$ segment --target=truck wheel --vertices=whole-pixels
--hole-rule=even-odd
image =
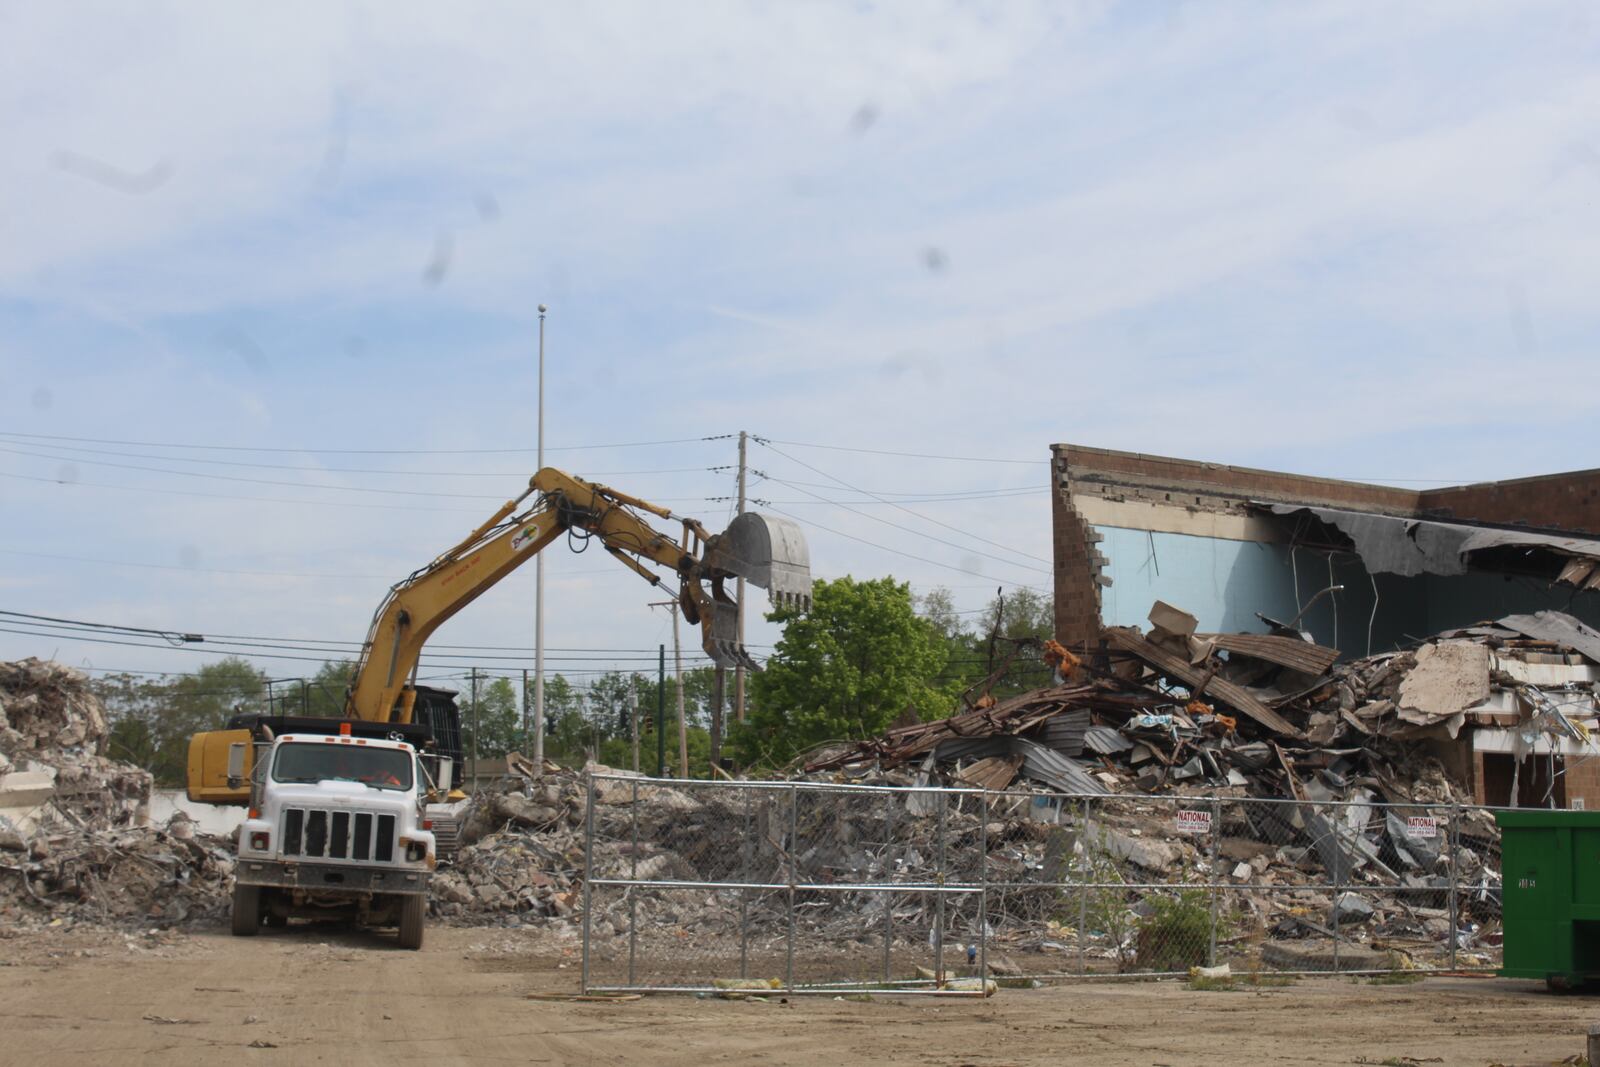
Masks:
[[[231,931],[234,936],[253,936],[258,932],[260,921],[260,889],[256,886],[236,883],[233,892],[232,902]]]
[[[426,910],[426,896],[419,894],[413,894],[403,897],[400,908],[398,942],[401,948],[412,950],[420,949],[423,943],[424,921]]]

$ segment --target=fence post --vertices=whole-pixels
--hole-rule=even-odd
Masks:
[[[753,790],[744,787],[744,821],[742,850],[742,880],[748,883],[755,881],[752,870],[753,852],[751,845],[752,818],[751,813],[751,798]],[[740,892],[740,979],[748,978],[748,905],[750,889],[743,887]]]
[[[1092,873],[1090,854],[1091,843],[1089,830],[1090,806],[1091,802],[1089,796],[1085,795],[1082,801],[1082,810],[1078,840],[1081,850],[1082,864],[1079,868],[1078,886],[1079,904],[1079,918],[1077,935],[1078,957],[1078,976],[1083,977],[1086,973],[1086,953],[1085,942],[1087,935],[1087,916],[1088,874]]]
[[[980,843],[979,866],[980,891],[978,910],[978,932],[979,940],[978,963],[978,977],[980,981],[980,989],[987,988],[981,984],[987,979],[987,929],[988,925],[987,828],[990,812],[989,793],[986,789],[982,794],[980,812]]]
[[[1342,818],[1329,819],[1333,835],[1333,847],[1330,854],[1334,857],[1332,876],[1329,880],[1333,883],[1331,894],[1330,915],[1333,944],[1332,945],[1333,971],[1337,974],[1340,970],[1340,924],[1338,904],[1343,871],[1348,865],[1345,860],[1341,835]],[[1333,808],[1336,813],[1339,809]]]
[[[1452,971],[1457,969],[1458,940],[1459,942],[1458,864],[1460,808],[1458,804],[1452,802],[1450,812],[1450,824],[1446,839],[1448,851],[1449,904],[1448,908],[1450,928],[1449,935],[1449,966]]]
[[[883,879],[886,884],[892,884],[894,871],[893,864],[893,854],[895,842],[895,828],[899,794],[892,792],[885,794],[887,810],[885,821],[886,833],[883,867]],[[883,980],[886,985],[892,981],[893,891],[884,890],[884,913]]]
[[[592,882],[594,839],[595,781],[592,773],[587,776],[587,788],[584,842],[584,883],[582,937],[581,991],[587,993],[590,988],[590,966],[592,911],[593,898]]]
[[[1209,927],[1208,966],[1216,966],[1218,912],[1220,891],[1219,850],[1220,841],[1221,809],[1220,797],[1213,796],[1213,805],[1210,877],[1211,882]]]
[[[639,888],[635,885],[630,885],[627,890],[629,901],[629,932],[628,985],[636,985],[637,900]],[[639,847],[638,837],[639,825],[639,808],[638,779],[632,779],[631,784],[631,836],[630,881],[637,881],[637,874]]]
[[[943,890],[946,883],[946,810],[949,799],[949,793],[939,792],[938,816],[936,833],[937,843],[937,854],[936,885],[940,891],[935,894],[935,922],[934,939],[936,988],[941,987],[946,983],[943,963],[945,915],[945,894]]]
[[[798,880],[797,861],[798,846],[797,825],[798,799],[798,786],[792,785],[790,789],[790,811],[788,848],[789,862],[788,867],[789,873],[787,894],[788,908],[788,924],[786,954],[786,987],[791,994],[794,989],[794,960],[796,929],[796,884]]]

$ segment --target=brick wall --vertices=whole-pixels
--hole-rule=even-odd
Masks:
[[[1100,604],[1101,570],[1104,560],[1098,549],[1100,536],[1073,506],[1070,479],[1064,462],[1058,458],[1052,461],[1052,500],[1054,591],[1054,625],[1056,639],[1069,646],[1090,645],[1098,640],[1101,626]]]
[[[1564,769],[1562,780],[1565,802],[1570,808],[1574,800],[1581,799],[1586,810],[1600,810],[1600,761],[1591,758],[1567,757],[1557,764],[1558,773]],[[1484,763],[1486,752],[1474,752],[1472,762],[1472,784],[1475,803],[1487,804],[1494,800],[1504,803],[1505,797],[1487,797]],[[1469,736],[1464,730],[1462,737]],[[1523,772],[1527,774],[1527,763]]]
[[[1600,759],[1570,757],[1565,761],[1566,773],[1566,789],[1569,806],[1575,798],[1583,798],[1586,810],[1600,810]]]
[[[1422,513],[1429,517],[1505,525],[1524,524],[1534,527],[1600,534],[1600,471],[1590,470],[1556,475],[1428,490],[1421,493],[1419,504]]]
[[[1600,470],[1421,491],[1066,444],[1052,445],[1054,580],[1054,613],[1057,638],[1068,644],[1090,643],[1099,637],[1103,557],[1098,550],[1099,536],[1074,506],[1073,497],[1095,496],[1117,501],[1139,501],[1203,512],[1243,514],[1251,501],[1302,504],[1412,517],[1424,517],[1600,534]]]
[[[1419,493],[1404,489],[1174,458],[1112,451],[1069,444],[1053,445],[1053,457],[1058,470],[1064,469],[1076,490],[1210,509],[1235,507],[1251,500],[1308,504],[1410,516],[1417,512]]]

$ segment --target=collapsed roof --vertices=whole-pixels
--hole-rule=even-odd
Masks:
[[[1556,571],[1556,580],[1581,589],[1600,589],[1600,539],[1498,527],[1480,526],[1297,504],[1264,503],[1253,505],[1278,516],[1311,516],[1347,537],[1369,571],[1409,577],[1425,574],[1448,576],[1466,574],[1473,565],[1492,566],[1512,553],[1516,557],[1542,557],[1545,570]]]

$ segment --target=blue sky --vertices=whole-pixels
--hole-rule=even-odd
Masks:
[[[732,442],[691,440],[748,430],[785,444],[752,447],[753,494],[806,521],[817,574],[893,575],[977,609],[1000,583],[1046,585],[1048,445],[1063,441],[1402,484],[1488,479],[1600,465],[1594,453],[1597,189],[1600,185],[1600,12],[1588,3],[1014,4],[293,4],[241,7],[0,4],[0,381],[1,604],[12,611],[208,633],[356,642],[385,585],[451,543],[524,483],[533,466],[536,304],[549,303],[548,460],[720,525],[727,520]],[[551,554],[548,644],[565,649],[636,649],[671,637],[656,594],[608,559]],[[531,567],[448,624],[436,641],[481,647],[531,644]],[[182,670],[207,655],[0,633],[0,658],[39,654],[94,667]],[[916,499],[968,490],[987,495],[890,506],[845,486]],[[825,449],[813,445],[1013,461],[972,463]],[[315,665],[262,660],[276,677]]]

